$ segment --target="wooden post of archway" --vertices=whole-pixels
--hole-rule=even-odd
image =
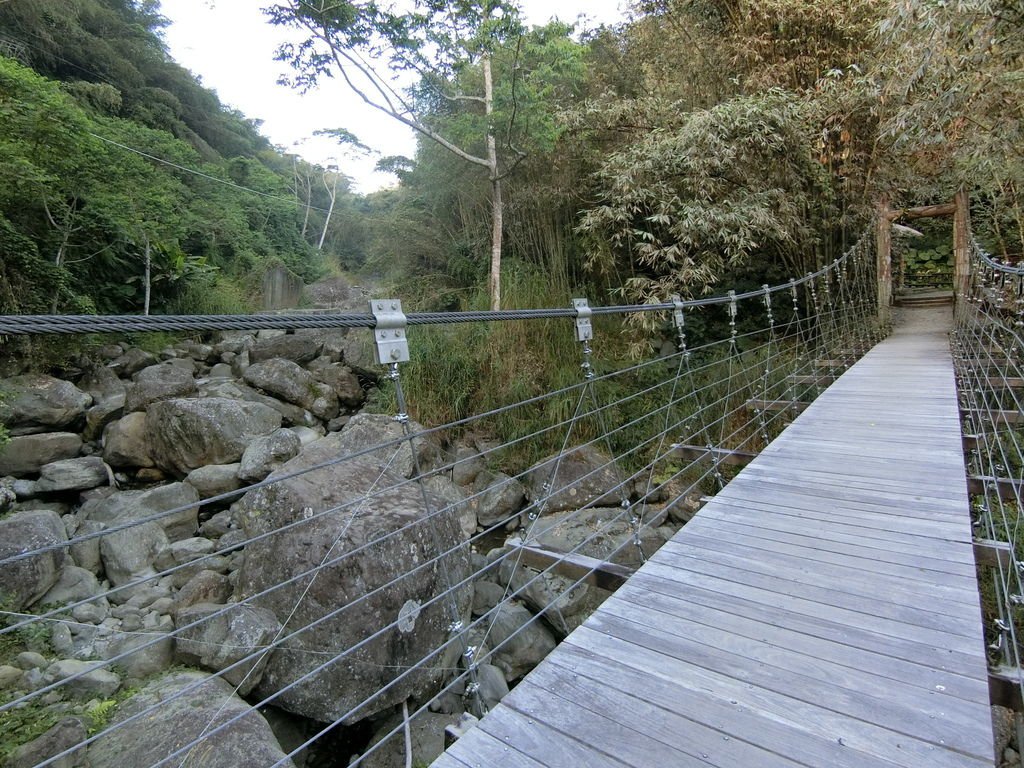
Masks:
[[[954,301],[965,294],[969,277],[970,265],[969,241],[970,237],[969,197],[965,189],[961,188],[954,197],[953,202],[905,209],[891,209],[884,198],[879,204],[876,236],[878,265],[878,313],[880,322],[887,322],[889,315],[889,306],[892,296],[891,251],[891,224],[898,220],[908,221],[917,219],[947,216],[953,216],[954,262],[954,282],[953,287]]]
[[[879,324],[884,326],[888,324],[890,319],[890,306],[892,298],[891,241],[891,227],[894,212],[890,210],[887,199],[883,198],[878,205],[878,213],[876,221],[877,296],[877,312]]]
[[[959,302],[966,294],[968,285],[970,269],[970,223],[969,198],[965,189],[961,187],[954,197],[955,210],[953,214],[954,218],[953,228],[954,250],[954,301]]]

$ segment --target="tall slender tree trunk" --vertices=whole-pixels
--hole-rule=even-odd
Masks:
[[[492,228],[489,290],[491,309],[497,312],[501,307],[501,287],[500,280],[502,249],[503,219],[503,207],[501,182],[498,170],[496,143],[493,128],[490,124],[493,111],[493,87],[490,55],[482,57],[482,66],[484,78],[484,89],[485,113],[488,119],[487,146],[487,156],[492,193],[491,207],[492,213]]]
[[[151,288],[151,246],[149,238],[147,236],[145,241],[144,262],[144,303],[143,314],[147,316],[150,314]]]
[[[326,173],[324,177],[324,185],[328,192],[330,197],[330,204],[317,247],[318,251],[322,250],[330,221],[335,205],[338,176],[335,172],[333,179],[333,184],[329,188],[327,184]]]

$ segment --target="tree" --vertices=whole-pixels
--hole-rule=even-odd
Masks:
[[[802,102],[791,93],[773,89],[762,96],[738,97],[709,109],[680,114],[675,125],[665,125],[657,115],[644,116],[643,102],[634,113],[623,112],[631,123],[660,122],[658,129],[644,132],[608,158],[598,172],[602,202],[584,214],[579,228],[589,239],[592,268],[599,270],[618,269],[632,275],[621,290],[629,300],[640,302],[663,301],[671,294],[698,294],[718,281],[727,266],[741,264],[756,256],[765,264],[783,264],[795,275],[812,266],[815,237],[811,224],[828,213],[829,182],[813,151],[813,136]]]
[[[279,57],[291,64],[297,73],[291,83],[308,88],[326,76],[339,76],[365,103],[411,128],[421,136],[465,162],[485,170],[490,187],[490,253],[489,294],[493,310],[501,306],[501,265],[504,209],[502,184],[529,153],[518,141],[527,131],[522,103],[525,75],[520,68],[524,31],[516,5],[505,0],[417,1],[415,14],[400,14],[372,3],[330,2],[323,0],[290,0],[267,9],[272,22],[302,29],[310,37],[298,44],[284,44]],[[411,86],[401,87],[402,78],[415,80]],[[497,58],[511,59],[503,63],[498,74]]]

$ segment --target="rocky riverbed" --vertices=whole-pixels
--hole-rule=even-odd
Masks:
[[[64,379],[32,373],[0,380],[0,416],[12,437],[0,454],[0,582],[6,626],[25,625],[0,636],[0,701],[26,701],[3,715],[12,726],[4,741],[10,766],[30,766],[68,750],[56,765],[101,767],[147,766],[181,750],[178,762],[202,749],[204,765],[271,765],[332,723],[341,724],[291,759],[295,765],[343,764],[400,726],[399,708],[423,709],[411,728],[416,760],[426,764],[443,749],[443,729],[469,710],[492,705],[604,599],[604,591],[524,567],[512,555],[523,536],[536,546],[638,564],[633,532],[619,502],[646,494],[596,449],[585,446],[559,461],[557,487],[550,488],[552,459],[513,479],[487,458],[490,441],[466,436],[451,445],[423,437],[409,444],[402,423],[360,410],[377,382],[371,354],[359,331],[221,332],[207,343],[179,343],[155,353],[112,343]],[[641,546],[650,553],[692,513],[692,505],[658,506],[669,494],[648,495]],[[403,766],[405,741],[395,737],[363,759],[365,766]],[[479,691],[445,686],[470,662]],[[193,750],[185,745],[212,730],[218,735]]]

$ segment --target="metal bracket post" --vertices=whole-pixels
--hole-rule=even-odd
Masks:
[[[572,304],[577,313],[575,321],[578,342],[587,342],[593,339],[592,316],[592,311],[586,298],[576,298],[572,300]]]
[[[407,318],[403,312],[400,300],[390,299],[374,299],[369,302],[370,310],[376,321],[373,331],[375,356],[377,364],[386,365],[410,361],[410,356],[407,338]]]

